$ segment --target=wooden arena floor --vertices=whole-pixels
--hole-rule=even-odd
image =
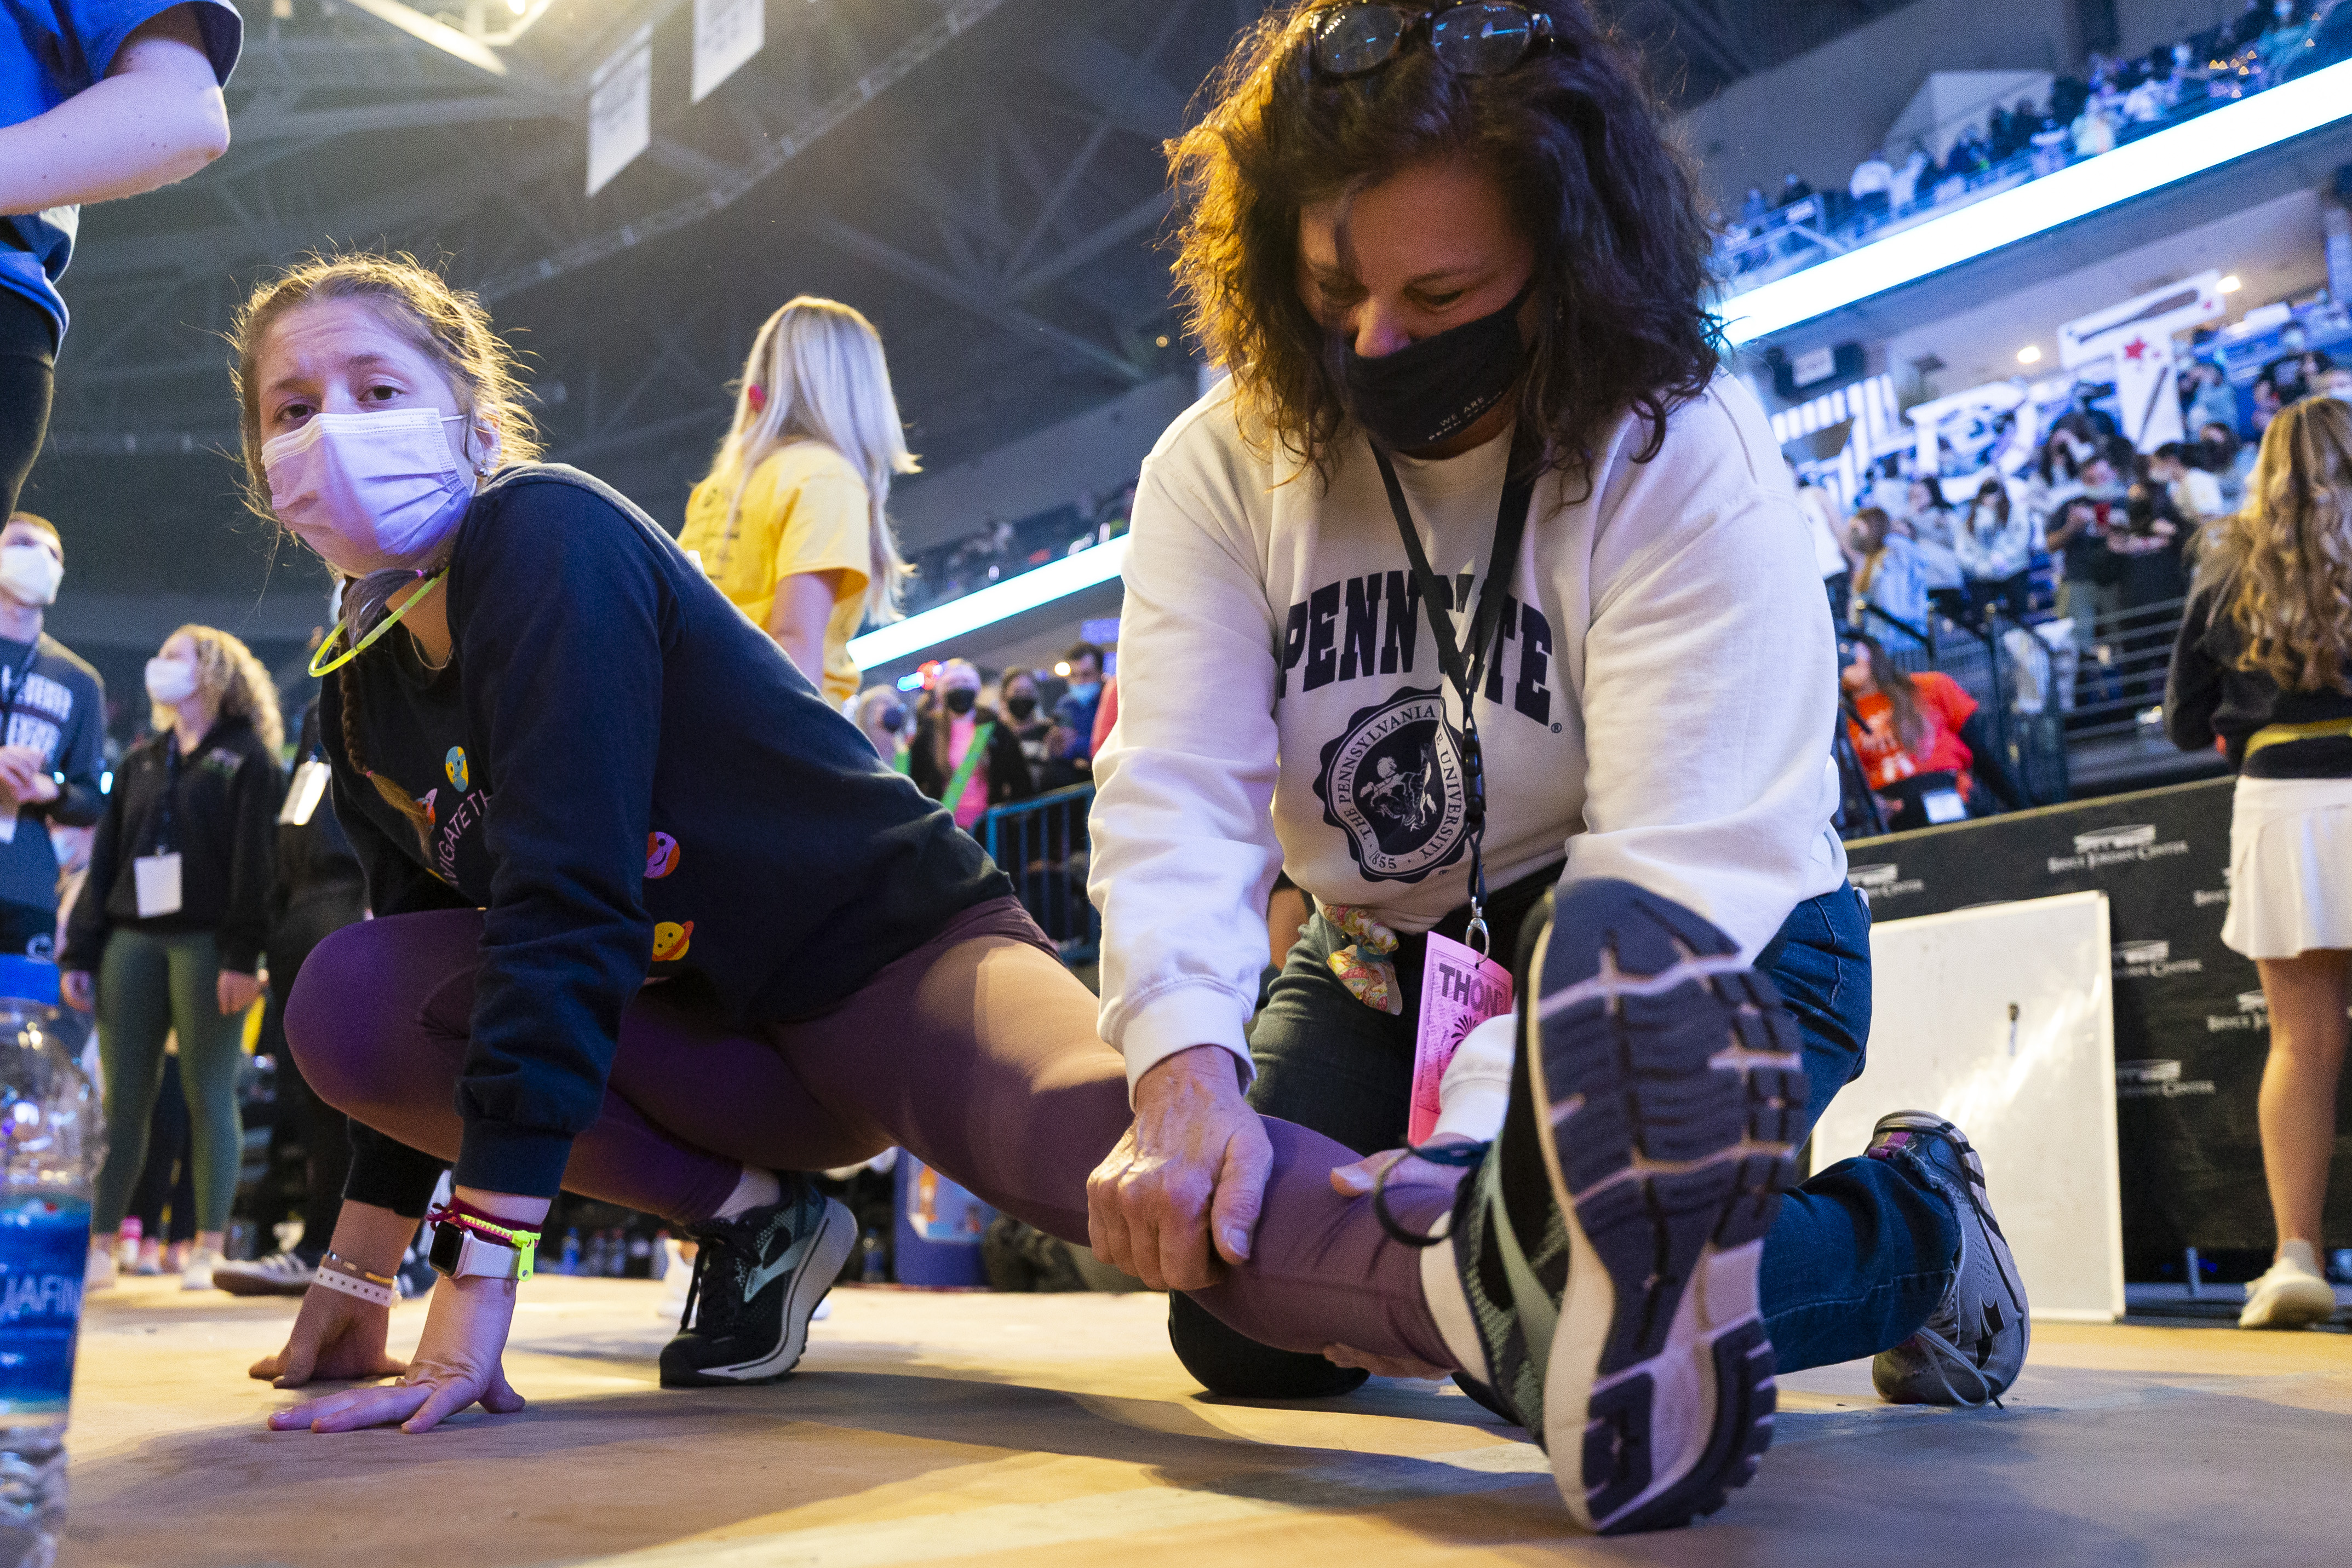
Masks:
[[[1822,1370],[1784,1381],[1778,1441],[1759,1478],[1715,1519],[1686,1531],[1599,1542],[1570,1531],[1540,1454],[1449,1386],[1378,1381],[1354,1398],[1306,1408],[1227,1405],[1204,1398],[1167,1350],[1160,1297],[998,1296],[843,1290],[796,1377],[778,1387],[671,1394],[655,1386],[655,1285],[546,1278],[527,1288],[508,1370],[532,1406],[516,1416],[469,1416],[431,1436],[270,1434],[264,1415],[294,1397],[245,1378],[246,1365],[278,1344],[294,1303],[181,1293],[175,1281],[133,1281],[92,1300],[82,1338],[65,1567],[483,1568],[587,1563],[636,1568],[870,1568],[901,1563],[1382,1568],[1421,1563],[1865,1564],[2340,1564],[2352,1560],[2352,1339],[2339,1333],[2257,1335],[2221,1328],[2040,1327],[2032,1360],[2005,1412],[1895,1410],[1870,1396],[1866,1364]],[[424,1310],[398,1309],[394,1347],[413,1345]]]

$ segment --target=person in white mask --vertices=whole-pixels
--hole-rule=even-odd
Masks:
[[[98,821],[105,804],[101,789],[105,715],[103,683],[95,670],[44,631],[45,612],[56,600],[63,573],[62,539],[50,521],[17,511],[0,531],[0,953],[47,960],[55,954],[59,867],[47,827],[85,828]]]
[[[185,1289],[210,1289],[241,1165],[242,1126],[236,1093],[243,1016],[257,998],[281,781],[276,753],[284,740],[274,685],[266,670],[236,637],[210,627],[185,625],[173,633],[145,669],[154,734],[124,755],[93,842],[89,874],[67,922],[61,990],[71,1006],[97,1012],[110,1145],[97,1181],[88,1284],[111,1283],[118,1233],[146,1157],[152,1112],[163,1078],[167,1037],[176,1034],[181,1075],[192,1121],[191,1156],[198,1234],[182,1279]]]

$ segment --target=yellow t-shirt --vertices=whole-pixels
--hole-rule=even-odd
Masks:
[[[698,485],[688,500],[680,546],[696,554],[722,593],[765,631],[780,581],[793,576],[833,571],[841,574],[823,643],[824,666],[817,684],[828,700],[837,705],[856,695],[861,675],[846,647],[862,622],[871,566],[868,488],[849,461],[829,444],[802,439],[782,446],[761,463],[745,489],[734,538],[726,538],[730,491],[709,478]]]

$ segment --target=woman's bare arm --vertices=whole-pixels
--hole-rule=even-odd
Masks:
[[[194,5],[179,5],[136,28],[118,51],[104,79],[36,118],[0,129],[0,213],[31,213],[56,206],[99,202],[139,194],[184,179],[224,153],[229,142],[229,129],[225,102],[202,39]]]

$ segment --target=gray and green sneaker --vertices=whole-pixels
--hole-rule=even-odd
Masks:
[[[1952,1203],[1962,1234],[1952,1286],[1926,1325],[1903,1343],[1873,1358],[1874,1385],[1888,1402],[1975,1407],[1997,1403],[2020,1374],[2030,1346],[2030,1316],[2024,1286],[2004,1235],[1990,1209],[1982,1160],[1958,1127],[1929,1112],[1893,1112],[1877,1121],[1866,1154],[1874,1159],[1914,1161],[1912,1167]]]
[[[784,1191],[777,1203],[750,1210],[732,1220],[709,1220],[691,1230],[698,1247],[679,1332],[659,1354],[660,1384],[667,1389],[776,1382],[794,1369],[805,1348],[809,1322],[836,1279],[858,1234],[856,1220],[845,1206],[821,1193],[799,1173],[778,1172]]]
[[[1770,984],[1740,962],[1736,944],[1704,919],[1665,898],[1619,881],[1588,881],[1558,892],[1549,919],[1534,921],[1521,966],[1522,1020],[1508,1112],[1500,1136],[1458,1195],[1451,1225],[1454,1260],[1485,1357],[1483,1390],[1544,1445],[1564,1499],[1580,1525],[1607,1533],[1680,1526],[1723,1505],[1728,1489],[1747,1482],[1770,1439],[1775,1399],[1772,1354],[1758,1308],[1757,1273],[1763,1239],[1790,1185],[1806,1093],[1798,1031]]]

